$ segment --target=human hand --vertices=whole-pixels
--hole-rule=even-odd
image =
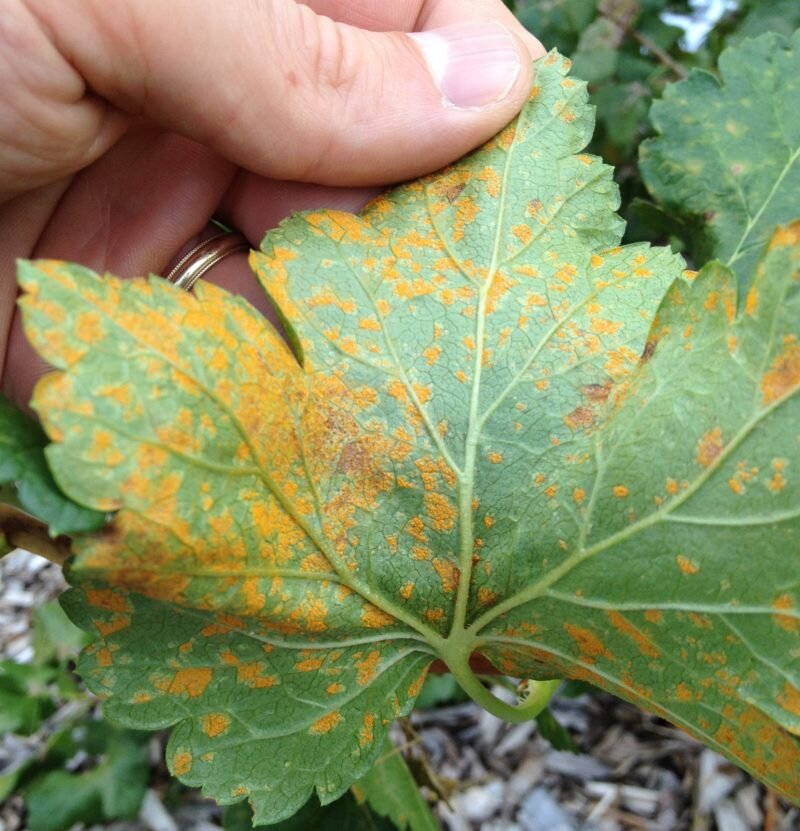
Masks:
[[[212,215],[241,230],[255,247],[266,230],[292,211],[320,206],[356,211],[380,186],[440,168],[492,136],[520,110],[531,84],[531,60],[544,52],[498,0],[278,0],[243,3],[137,0],[12,0],[0,23],[0,83],[6,93],[0,103],[0,363],[3,392],[21,406],[28,402],[35,379],[46,370],[26,342],[14,310],[16,257],[56,257],[125,276],[167,272],[169,264],[206,235]],[[266,312],[266,303],[241,254],[216,265],[209,279],[246,296]],[[412,39],[401,32],[423,32]]]

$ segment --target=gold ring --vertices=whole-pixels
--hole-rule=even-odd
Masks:
[[[171,282],[178,287],[189,291],[197,280],[210,269],[229,255],[240,252],[249,251],[250,246],[246,238],[238,232],[223,232],[201,242],[193,248],[165,275],[165,279]]]

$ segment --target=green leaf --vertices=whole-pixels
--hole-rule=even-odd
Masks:
[[[109,725],[96,723],[95,728],[102,731],[100,742],[104,756],[100,764],[87,772],[73,773],[62,770],[50,771],[36,778],[24,789],[31,831],[66,831],[78,822],[86,824],[136,817],[146,790],[149,773],[146,749],[147,737],[113,729]]]
[[[58,601],[51,601],[37,608],[34,613],[33,634],[33,645],[36,664],[41,666],[50,663],[64,665],[68,661],[76,658],[81,648],[88,645],[88,635],[70,621]]]
[[[390,741],[386,739],[383,746],[382,755],[369,773],[352,786],[353,793],[359,803],[366,801],[374,812],[381,816],[389,818],[397,829],[413,831],[438,831],[441,827],[421,793],[418,786],[401,754],[396,750]]]
[[[539,734],[557,750],[578,753],[580,752],[578,747],[565,727],[559,723],[549,707],[541,711],[536,717],[536,721]]]
[[[740,7],[745,7],[746,15],[737,26],[735,30],[727,39],[727,44],[734,45],[748,38],[753,38],[768,32],[774,32],[783,33],[800,27],[800,7],[795,0],[749,0],[749,2],[739,2]]]
[[[24,735],[30,735],[38,729],[42,722],[53,710],[54,706],[47,689],[53,679],[53,671],[46,668],[36,667],[5,660],[0,662],[0,733],[14,732]]]
[[[52,535],[95,530],[101,527],[105,520],[104,514],[76,504],[60,490],[53,479],[44,456],[47,437],[35,421],[18,410],[0,394],[0,485],[15,485],[15,493],[1,492],[0,500],[20,507],[49,526]]]
[[[432,709],[444,704],[459,703],[470,699],[459,686],[454,677],[449,672],[440,675],[429,674],[426,678],[415,705],[417,709]]]
[[[521,23],[544,44],[547,49],[556,48],[563,52],[572,52],[576,47],[581,33],[592,22],[597,12],[597,0],[528,0],[519,10],[517,16]]]
[[[699,227],[692,254],[699,263],[713,256],[733,268],[743,286],[752,277],[758,260],[776,225],[794,220],[800,213],[796,196],[800,187],[800,120],[795,103],[800,93],[800,30],[791,39],[772,33],[724,51],[719,60],[720,80],[705,71],[694,70],[686,81],[667,87],[663,100],[654,103],[650,115],[659,136],[643,143],[640,153],[641,173],[652,195],[674,214]]]
[[[293,817],[271,826],[272,831],[348,831],[394,831],[395,827],[390,821],[376,814],[365,804],[359,804],[349,792],[330,804],[323,807],[315,797]],[[246,803],[240,803],[227,809],[225,813],[224,824],[225,831],[249,831],[253,828],[252,811]]]
[[[797,228],[782,231],[740,313],[729,271],[713,265],[692,283],[679,256],[643,244],[619,247],[618,195],[608,167],[583,152],[594,126],[583,83],[566,77],[569,63],[553,53],[536,65],[536,85],[520,117],[478,151],[449,168],[374,200],[358,217],[330,210],[297,214],[268,235],[252,261],[303,362],[246,302],[201,281],[190,295],[159,279],[121,281],[62,263],[25,264],[20,269],[26,332],[56,372],[40,382],[34,404],[55,444],[47,451],[63,486],[77,499],[116,514],[111,528],[76,540],[67,612],[96,637],[79,669],[112,718],[144,729],[175,727],[167,753],[172,772],[227,805],[249,796],[260,824],[295,814],[315,790],[322,804],[334,800],[375,763],[391,719],[410,711],[432,659],[443,659],[463,689],[493,712],[519,722],[530,714],[494,698],[470,670],[470,656],[480,652],[507,674],[530,679],[579,678],[614,692],[682,725],[789,797],[798,799],[797,569],[800,444],[797,434]],[[54,340],[52,310],[68,310]]]

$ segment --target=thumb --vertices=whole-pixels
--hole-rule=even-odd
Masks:
[[[58,48],[85,79],[89,89],[126,113],[145,115],[163,126],[211,146],[232,161],[252,171],[275,178],[339,185],[375,184],[409,178],[442,166],[488,139],[516,115],[524,103],[532,81],[531,53],[521,40],[498,22],[468,21],[418,34],[368,31],[333,21],[292,0],[263,0],[247,3],[144,0],[28,0],[51,32],[58,32]]]

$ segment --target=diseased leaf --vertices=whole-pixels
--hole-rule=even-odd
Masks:
[[[353,785],[352,791],[358,802],[366,802],[374,812],[383,817],[387,817],[399,831],[439,831],[441,825],[434,817],[402,755],[395,748],[390,740],[385,739],[380,759],[366,776]]]
[[[520,721],[531,714],[496,700],[469,669],[470,654],[481,652],[511,676],[543,679],[561,676],[589,680],[680,723],[791,798],[798,799],[797,553],[800,444],[797,434],[797,227],[781,231],[741,312],[729,271],[712,265],[692,282],[673,253],[639,244],[622,248],[611,170],[582,151],[594,126],[583,84],[566,77],[568,62],[553,53],[538,63],[532,98],[517,120],[465,161],[373,201],[359,217],[329,210],[297,215],[269,234],[252,263],[287,326],[295,354],[245,301],[200,282],[191,296],[160,280],[105,280],[78,266],[47,262],[21,267],[26,328],[37,349],[59,370],[39,384],[35,404],[55,445],[47,452],[71,496],[117,514],[110,529],[78,539],[66,607],[75,622],[98,635],[79,668],[115,720],[149,730],[176,724],[167,753],[172,772],[228,805],[249,795],[259,824],[295,814],[314,789],[323,804],[338,797],[376,761],[391,719],[410,710],[432,658],[442,658],[465,691],[495,712]],[[54,338],[53,309],[69,311]],[[750,570],[756,556],[766,564],[757,579]]]
[[[74,503],[58,488],[48,468],[44,453],[47,437],[36,422],[17,409],[0,394],[0,486],[13,486],[11,492],[0,494],[0,502],[9,502],[22,508],[28,513],[48,525],[52,536],[99,529],[105,520],[104,514]]]
[[[725,50],[719,58],[720,80],[706,71],[694,70],[686,80],[667,87],[662,100],[654,103],[650,115],[659,136],[641,144],[640,169],[649,190],[670,212],[696,224],[697,238],[693,253],[700,264],[713,256],[733,268],[743,286],[750,279],[763,249],[778,224],[790,222],[799,215],[797,194],[800,189],[800,124],[796,104],[800,90],[800,30],[790,39],[774,32]]]

